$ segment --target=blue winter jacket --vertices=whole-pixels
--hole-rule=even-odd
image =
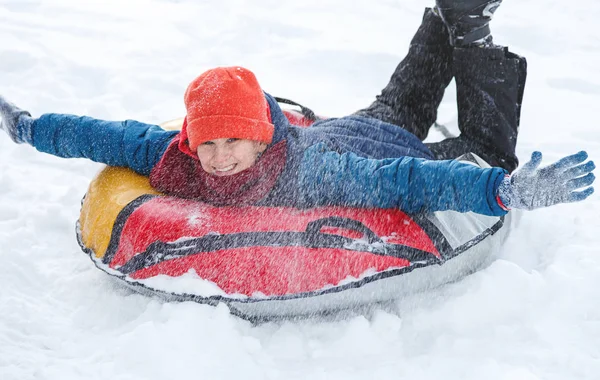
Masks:
[[[387,208],[399,208],[408,213],[451,210],[499,216],[507,213],[498,204],[496,198],[497,188],[507,172],[500,168],[483,169],[471,164],[452,160],[436,161],[426,146],[415,136],[399,127],[373,118],[354,115],[321,121],[308,128],[302,128],[291,125],[274,99],[266,93],[275,130],[271,146],[285,139],[287,147],[286,166],[273,190],[258,204],[265,205],[311,207],[322,205],[336,205]],[[118,122],[61,114],[44,114],[39,118],[25,121],[32,132],[32,145],[40,151],[67,158],[80,157],[114,166],[128,167],[143,175],[148,175],[161,158],[178,131],[166,131],[159,127],[130,120]]]

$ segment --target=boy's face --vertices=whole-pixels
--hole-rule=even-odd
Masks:
[[[266,148],[267,144],[261,142],[250,140],[230,138],[223,138],[207,141],[197,147],[197,154],[202,167],[207,173],[218,176],[226,176],[236,174],[254,165],[260,155]]]

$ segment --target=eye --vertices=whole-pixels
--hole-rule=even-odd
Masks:
[[[229,138],[228,140],[227,138],[227,143],[233,143],[239,141],[239,139],[237,138]]]
[[[210,141],[206,141],[205,143],[204,141],[201,145],[207,146],[210,145],[214,145],[214,142]]]

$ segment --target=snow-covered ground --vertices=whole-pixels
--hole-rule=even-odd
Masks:
[[[287,321],[254,326],[229,314],[227,308],[187,303],[165,303],[116,288],[79,249],[73,231],[83,193],[100,166],[83,160],[62,160],[41,154],[29,147],[16,145],[0,134],[0,380],[53,379],[345,379],[593,379],[600,378],[600,237],[598,231],[599,199],[596,194],[582,204],[555,207],[526,214],[497,260],[490,267],[446,287],[404,299],[384,310],[332,320]],[[182,95],[188,82],[205,69],[219,65],[243,65],[255,71],[263,87],[271,93],[292,98],[326,115],[343,115],[371,102],[405,52],[426,3],[419,0],[328,1],[222,0],[0,0],[0,93],[37,116],[45,112],[74,113],[115,120],[129,118],[158,123],[184,114]],[[597,117],[600,98],[600,34],[597,28],[600,6],[596,0],[561,1],[505,0],[492,25],[496,41],[529,58],[529,73],[518,150],[523,163],[534,148],[543,151],[548,162],[583,148],[600,161],[600,134]],[[453,91],[449,91],[441,110],[440,120],[453,126],[456,115]]]

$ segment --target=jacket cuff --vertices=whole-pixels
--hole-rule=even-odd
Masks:
[[[496,191],[496,199],[498,204],[503,210],[510,211],[509,203],[509,199],[505,199],[503,190],[502,189],[508,186],[510,186],[510,175],[507,174],[499,185]]]
[[[493,181],[491,185],[492,187],[488,193],[487,200],[492,213],[491,215],[500,216],[505,215],[510,209],[506,204],[499,196],[499,189],[501,185],[505,180],[505,179],[510,177],[505,170],[500,171],[496,177]]]

